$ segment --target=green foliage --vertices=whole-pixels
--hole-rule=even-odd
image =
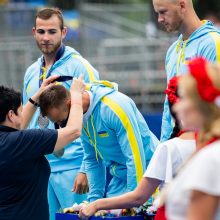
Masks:
[[[194,6],[195,9],[197,13],[201,19],[205,18],[206,16],[211,14],[215,16],[215,17],[219,17],[220,19],[220,1],[218,0],[193,0]]]

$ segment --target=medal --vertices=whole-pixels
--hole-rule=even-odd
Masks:
[[[64,149],[63,149],[53,152],[54,156],[56,156],[58,158],[62,157],[64,153]]]
[[[49,120],[46,116],[44,117],[40,114],[38,118],[38,124],[40,128],[46,128],[49,124]]]

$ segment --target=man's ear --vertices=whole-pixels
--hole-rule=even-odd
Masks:
[[[65,25],[64,28],[62,30],[62,38],[63,40],[66,36],[67,32],[67,27]]]
[[[35,38],[36,29],[34,26],[32,29],[32,33]]]
[[[186,10],[186,0],[179,0],[179,5],[182,12],[185,12]]]
[[[71,104],[71,99],[69,97],[66,101],[67,106],[70,106]]]

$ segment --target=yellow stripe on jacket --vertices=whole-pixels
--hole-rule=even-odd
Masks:
[[[143,168],[141,159],[140,159],[141,157],[138,145],[134,131],[131,123],[127,115],[121,107],[115,102],[111,99],[105,96],[105,97],[102,98],[102,102],[104,103],[111,108],[114,113],[118,116],[122,123],[127,133],[128,140],[131,147],[132,152],[134,159],[136,174],[136,178],[138,183],[140,181],[143,175]]]
[[[95,79],[94,73],[92,67],[89,62],[79,55],[75,54],[74,53],[73,57],[79,60],[80,60],[81,64],[82,62],[85,67],[89,75],[89,78],[90,82],[93,82]]]
[[[216,46],[216,62],[219,63],[220,63],[220,34],[215,32],[210,32],[210,34],[213,38]]]

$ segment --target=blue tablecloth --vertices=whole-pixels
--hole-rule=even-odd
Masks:
[[[92,220],[144,220],[144,216],[130,216],[116,217],[112,218],[114,217],[97,217],[93,216],[89,219]],[[77,216],[79,215],[74,214],[70,214],[56,213],[56,220],[79,220],[81,219]]]

